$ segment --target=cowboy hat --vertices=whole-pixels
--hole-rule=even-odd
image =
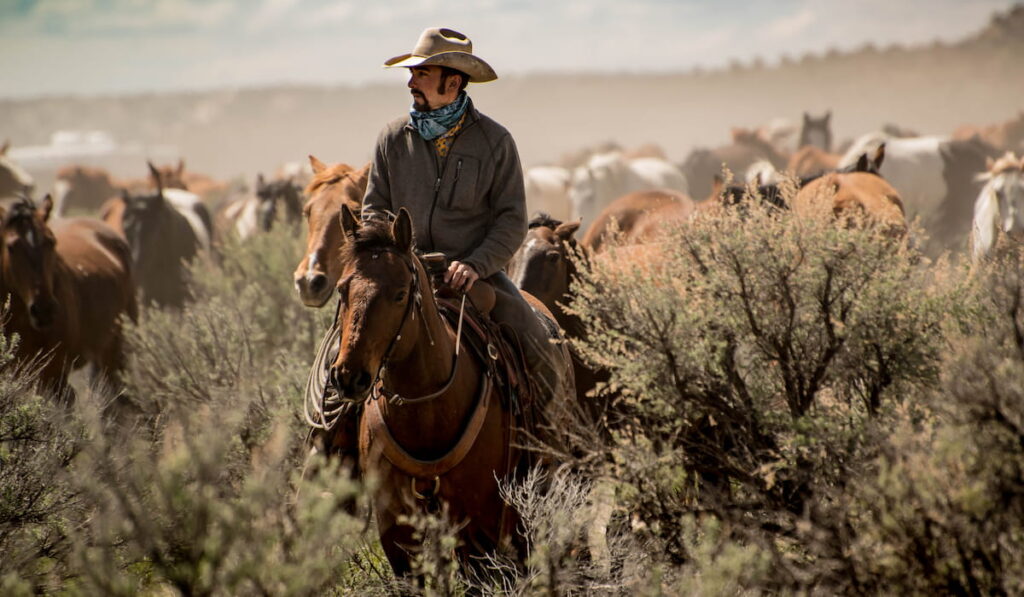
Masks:
[[[487,82],[497,79],[495,72],[486,62],[472,54],[472,42],[468,37],[452,29],[435,27],[426,29],[421,35],[412,52],[391,58],[385,62],[384,67],[411,67],[435,65],[448,67],[465,73],[471,82]]]

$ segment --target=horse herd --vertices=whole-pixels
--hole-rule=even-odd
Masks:
[[[387,474],[404,480],[381,486],[375,502],[386,552],[395,570],[408,571],[407,553],[396,547],[412,541],[408,527],[398,523],[404,505],[432,492],[466,516],[483,522],[465,527],[467,549],[474,553],[495,548],[515,525],[492,482],[513,469],[508,405],[488,400],[481,363],[458,367],[458,331],[439,315],[445,303],[435,303],[429,278],[413,252],[409,215],[401,212],[391,225],[371,226],[357,221],[371,166],[329,165],[310,155],[308,170],[294,167],[269,181],[258,175],[254,192],[235,197],[227,185],[176,166],[150,166],[147,179],[120,182],[103,172],[74,166],[59,173],[55,193],[33,201],[31,177],[0,154],[0,294],[10,296],[5,332],[19,334],[18,359],[43,363],[43,387],[59,396],[69,396],[69,370],[89,364],[93,378],[116,384],[126,361],[120,321],[138,319],[140,304],[177,309],[189,301],[186,264],[204,252],[216,256],[225,235],[248,236],[270,228],[276,220],[306,221],[306,246],[292,279],[302,304],[321,309],[337,291],[353,292],[351,279],[382,281],[358,292],[390,292],[388,301],[354,301],[386,314],[351,318],[391,330],[377,343],[388,348],[374,360],[380,381],[415,397],[439,386],[461,397],[457,409],[436,401],[411,407],[377,406],[376,419],[363,418],[359,452]],[[570,339],[585,334],[579,321],[565,310],[579,255],[600,260],[614,234],[624,244],[642,247],[656,241],[669,227],[738,203],[745,195],[795,213],[824,209],[843,225],[872,225],[896,242],[910,242],[908,218],[917,216],[933,240],[927,252],[960,247],[970,237],[977,260],[989,253],[1002,235],[1012,239],[1024,230],[1024,160],[1016,156],[1024,141],[1024,113],[1017,119],[998,126],[959,131],[951,136],[897,136],[907,132],[893,129],[856,138],[843,153],[833,153],[830,114],[815,119],[805,113],[797,147],[787,149],[785,130],[734,130],[732,145],[696,150],[680,165],[671,164],[655,146],[628,153],[610,147],[577,155],[563,165],[532,168],[525,171],[528,207],[539,212],[507,271],[519,288],[539,299]],[[578,399],[608,375],[573,358]],[[504,445],[485,449],[462,444],[473,425],[493,442],[504,436]],[[437,462],[451,455],[446,446],[462,447],[458,460],[440,474]],[[403,358],[422,374],[396,375],[394,364]],[[433,473],[410,473],[408,462],[435,463],[414,470]],[[407,466],[389,456],[384,437]],[[435,420],[437,429],[425,432],[422,423]],[[439,357],[445,366],[422,366]],[[796,187],[795,195],[781,192],[787,184]]]

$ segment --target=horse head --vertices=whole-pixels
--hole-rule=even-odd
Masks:
[[[302,204],[300,198],[300,190],[290,179],[284,179],[266,182],[261,172],[257,175],[256,188],[256,196],[258,201],[257,214],[260,229],[265,232],[271,229],[278,213],[278,205],[284,203],[285,216],[288,222],[294,222],[301,217]]]
[[[31,324],[35,329],[44,330],[52,326],[56,319],[58,306],[54,291],[54,274],[57,262],[55,236],[46,223],[50,215],[53,205],[50,195],[46,195],[38,207],[27,196],[21,196],[1,211],[3,242],[0,248],[2,255],[2,285],[5,291],[24,304]]]
[[[999,232],[1017,240],[1024,238],[1024,158],[1018,159],[1014,153],[1008,152],[997,160],[986,158],[987,171],[978,178],[987,181],[981,192],[975,205],[973,253],[975,259],[985,256],[993,249]]]
[[[338,259],[338,251],[344,240],[338,216],[343,205],[358,210],[367,185],[369,164],[358,171],[345,164],[327,166],[311,155],[310,160],[314,173],[314,178],[305,191],[309,199],[302,208],[302,214],[307,221],[307,245],[304,256],[294,272],[294,282],[300,298],[305,306],[317,308],[326,304],[340,276],[341,265]]]
[[[577,243],[574,237],[580,226],[580,221],[562,223],[543,214],[539,214],[531,220],[527,235],[508,266],[508,274],[517,287],[526,291],[538,299],[553,312],[559,312],[557,303],[564,300],[569,288],[571,277],[575,270],[571,258],[577,247]]]
[[[339,351],[331,370],[331,381],[341,396],[356,401],[364,399],[390,359],[401,360],[408,355],[418,340],[420,326],[416,325],[417,311],[416,305],[424,294],[430,295],[430,282],[413,251],[413,236],[411,218],[403,207],[392,224],[376,218],[361,222],[348,206],[343,206],[338,220],[345,239],[341,249],[342,275],[336,286],[340,302],[336,323],[340,331]]]
[[[149,163],[151,177],[156,187],[155,191],[132,193],[126,189],[122,189],[121,196],[124,206],[122,225],[125,237],[130,247],[133,265],[141,272],[144,268],[144,263],[155,256],[156,251],[160,250],[159,244],[146,240],[157,237],[166,217],[166,212],[170,207],[164,197],[163,177],[159,170]]]
[[[831,152],[832,140],[831,121],[831,111],[829,110],[821,118],[815,118],[805,111],[803,114],[803,119],[798,147],[811,146],[817,147],[827,152]]]
[[[184,179],[185,167],[183,159],[179,159],[177,165],[169,165],[158,167],[147,161],[150,172],[150,179],[154,186],[160,186],[163,188],[173,188],[177,189],[188,190]]]

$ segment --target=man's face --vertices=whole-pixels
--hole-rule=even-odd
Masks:
[[[429,111],[437,109],[453,102],[458,95],[459,77],[449,77],[442,82],[442,69],[438,66],[410,67],[410,76],[408,86],[413,97],[413,107],[419,111]]]

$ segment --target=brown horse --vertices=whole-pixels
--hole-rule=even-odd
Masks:
[[[686,194],[675,191],[661,189],[657,190],[632,192],[617,199],[601,212],[587,231],[581,243],[589,252],[598,253],[602,251],[614,232],[618,232],[620,240],[628,244],[643,242],[657,232],[659,217],[665,221],[688,217],[696,207],[695,202]]]
[[[60,217],[66,216],[74,212],[95,214],[107,200],[119,196],[126,187],[124,183],[113,178],[106,170],[80,166],[68,166],[58,171],[55,187],[56,203],[56,215]]]
[[[576,258],[581,257],[585,259],[586,250],[576,242],[574,236],[580,226],[579,222],[563,222],[551,218],[544,214],[539,214],[530,221],[527,235],[506,269],[509,276],[519,289],[537,298],[552,313],[568,339],[576,341],[585,337],[585,328],[578,317],[568,312],[566,308],[572,300],[571,283],[577,274]],[[598,384],[609,379],[609,371],[593,369],[583,362],[575,350],[571,350],[577,400],[594,421],[600,421],[608,404],[588,395]]]
[[[843,156],[839,154],[833,154],[815,146],[808,145],[800,148],[789,159],[787,170],[799,177],[809,177],[836,169]]]
[[[187,284],[187,264],[202,250],[210,250],[212,233],[209,213],[197,195],[180,189],[163,189],[161,178],[154,167],[150,165],[157,188],[153,192],[132,195],[125,191],[121,197],[108,201],[100,212],[103,220],[128,240],[135,274],[144,302],[154,302],[160,306],[182,307],[190,295]]]
[[[359,433],[359,458],[362,477],[377,480],[371,497],[383,549],[397,575],[407,575],[411,569],[409,548],[415,548],[414,530],[402,518],[434,505],[444,505],[452,521],[459,526],[457,552],[464,564],[473,566],[479,556],[513,547],[521,558],[525,547],[516,540],[516,513],[500,498],[499,483],[516,476],[522,454],[516,440],[518,425],[484,367],[488,356],[476,354],[463,339],[460,352],[456,353],[456,329],[442,315],[424,264],[413,252],[412,223],[408,211],[401,209],[392,225],[380,220],[359,221],[348,207],[341,208],[341,226],[345,238],[342,251],[342,277],[337,286],[340,300],[336,323],[340,332],[339,352],[329,375],[341,399],[363,404]],[[542,405],[531,404],[524,409],[540,414]]]
[[[878,174],[870,172],[852,172],[844,173],[834,172],[827,174],[805,185],[794,198],[792,208],[796,214],[806,214],[818,209],[830,209],[836,220],[846,226],[871,225],[887,236],[898,239],[906,238],[907,226],[902,201],[898,192]]]
[[[22,198],[1,209],[3,241],[0,251],[0,294],[10,296],[9,318],[4,327],[5,334],[17,333],[20,338],[16,356],[21,361],[42,357],[41,382],[45,390],[59,396],[64,395],[69,371],[89,363],[91,381],[117,384],[124,365],[123,337],[120,325],[125,316],[135,322],[137,311],[128,246],[116,232],[97,220],[79,218],[57,222],[52,229],[46,224],[53,205],[48,195],[38,208],[29,200]]]
[[[346,205],[358,213],[367,187],[370,168],[369,162],[358,171],[342,162],[329,167],[313,156],[309,156],[315,177],[305,190],[308,199],[302,210],[308,225],[306,252],[294,272],[295,287],[304,305],[316,308],[322,307],[329,299],[340,274],[339,251],[343,241],[339,220],[342,205]]]
[[[1024,111],[1021,111],[1017,116],[1001,123],[982,126],[964,125],[957,128],[953,134],[954,139],[967,140],[977,136],[990,145],[1000,151],[1013,151],[1018,152],[1024,150]]]

